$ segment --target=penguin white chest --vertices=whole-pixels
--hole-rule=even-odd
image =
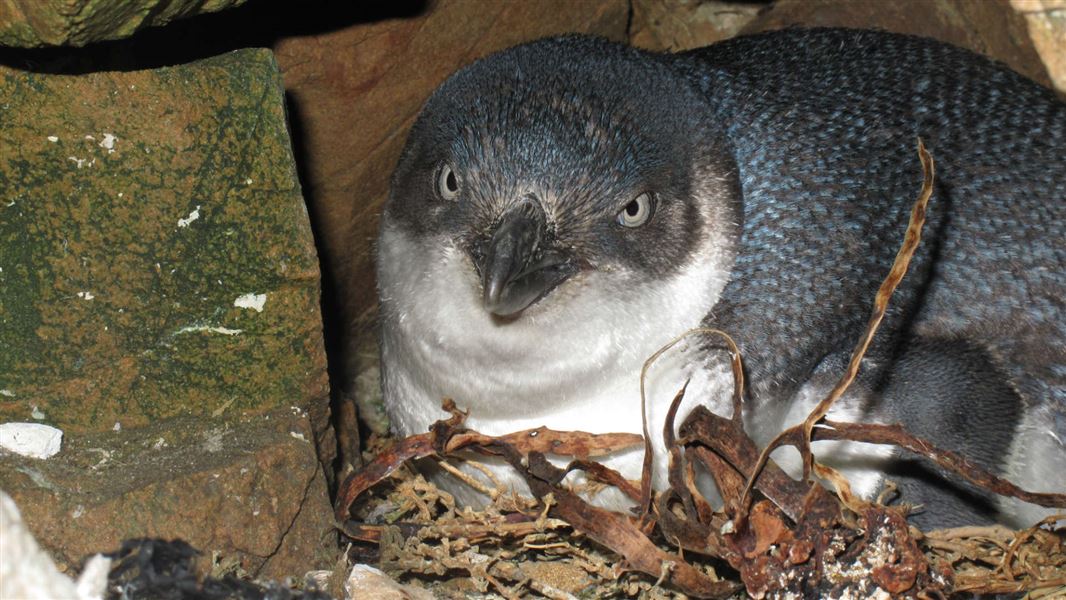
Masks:
[[[466,254],[443,239],[418,239],[397,227],[384,227],[379,247],[379,284],[381,289],[383,382],[386,403],[394,429],[403,435],[425,432],[434,421],[448,416],[441,408],[442,398],[452,398],[460,408],[469,410],[468,426],[491,436],[540,426],[561,430],[581,430],[596,433],[642,431],[640,372],[646,359],[677,336],[700,324],[726,283],[730,258],[718,249],[729,246],[707,240],[691,265],[662,281],[644,283],[615,272],[588,271],[578,274],[515,319],[503,322],[481,308],[478,280]],[[667,406],[686,381],[691,379],[685,405],[707,404],[718,413],[728,407],[732,384],[726,359],[709,365],[695,348],[682,343],[653,365],[646,381],[647,411],[658,463],[665,464],[661,432]],[[608,462],[629,477],[638,477],[643,453],[635,449]]]

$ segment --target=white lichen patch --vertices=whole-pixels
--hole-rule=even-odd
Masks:
[[[95,158],[89,159],[78,158],[74,156],[69,156],[67,160],[74,161],[78,169],[80,169],[84,166],[91,167],[95,164]]]
[[[267,294],[261,294],[247,293],[236,298],[233,303],[234,307],[252,309],[258,312],[262,312],[264,308],[267,298]]]
[[[16,396],[15,392],[9,389],[0,389],[0,396],[10,397],[14,397]]]
[[[197,205],[195,209],[186,217],[178,220],[178,228],[186,228],[193,222],[200,218],[200,212],[201,205]]]
[[[174,335],[196,332],[204,332],[215,333],[225,335],[238,335],[244,331],[240,329],[231,329],[219,326],[194,325],[196,326],[186,326],[176,331]]]
[[[224,403],[213,411],[212,412],[212,417],[216,418],[224,414],[227,409],[238,399],[234,396],[225,401]]]
[[[37,487],[55,492],[59,491],[58,487],[37,469],[27,466],[21,466],[16,468],[16,471],[20,472],[28,476],[33,483]]]
[[[58,453],[61,447],[63,432],[55,427],[37,423],[16,423],[0,423],[0,447],[23,456],[40,459],[46,459]]]
[[[31,417],[36,420],[43,420],[46,416],[44,412],[40,410],[38,406],[33,405],[31,411]]]
[[[203,449],[208,452],[215,453],[223,450],[223,439],[228,432],[224,429],[215,428],[203,433]]]
[[[290,435],[294,438],[303,441],[307,441],[306,437],[300,432],[290,431]]]
[[[58,136],[52,135],[51,135],[46,138],[49,142],[56,143],[60,140],[59,139]]]
[[[94,294],[88,291],[82,291],[75,294],[80,298],[86,300],[91,300],[95,298]]]
[[[114,134],[105,132],[103,135],[103,139],[98,145],[103,148],[107,150],[108,154],[112,154],[114,151],[115,142],[118,138]]]
[[[99,455],[99,460],[94,464],[89,467],[92,470],[99,470],[108,464],[112,457],[112,452],[102,448],[88,448],[87,451]]]

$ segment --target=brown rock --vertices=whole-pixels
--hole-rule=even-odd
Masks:
[[[412,586],[400,584],[380,570],[370,565],[356,564],[351,569],[344,584],[345,596],[346,600],[431,600],[435,597],[430,591]]]
[[[842,2],[838,0],[778,0],[744,29],[744,33],[773,30],[791,26],[815,27],[819,26],[872,28],[933,38],[972,50],[1001,61],[1016,71],[1050,88],[1050,79],[1028,34],[1028,26],[1024,17],[1014,12],[1006,1],[940,0],[896,0],[881,2]]]
[[[111,0],[0,0],[0,45],[23,47],[59,45],[82,46],[91,42],[116,39],[126,37],[145,27],[161,26],[175,19],[217,11],[242,4],[245,0],[125,0],[118,2]]]
[[[110,560],[101,556],[94,556],[87,564],[77,582],[59,572],[48,553],[42,550],[27,528],[15,503],[8,495],[0,490],[0,555],[5,559],[0,562],[0,598],[32,600],[58,598],[74,600],[87,600],[101,597],[106,593],[107,573],[110,569]]]
[[[211,552],[220,552],[223,558],[235,558],[253,575],[278,577],[302,574],[310,568],[330,566],[335,547],[330,536],[332,513],[324,480],[312,443],[307,414],[287,408],[264,416],[235,420],[183,417],[137,429],[72,437],[60,454],[52,459],[38,460],[0,453],[0,486],[14,498],[34,536],[62,567],[74,568],[90,553],[116,551],[123,540],[140,537],[181,538],[205,553],[198,566],[209,567]]]
[[[1027,24],[1030,40],[1041,58],[1056,89],[1062,94],[1066,94],[1066,0],[1010,0],[1014,10],[1024,16]]]
[[[633,0],[629,42],[635,46],[656,51],[682,51],[707,45],[733,37],[768,6],[764,3],[709,0]]]

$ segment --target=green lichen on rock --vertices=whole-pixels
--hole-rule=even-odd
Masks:
[[[182,414],[259,413],[281,405],[324,401],[325,379],[319,307],[318,265],[296,174],[286,125],[281,80],[273,57],[267,50],[245,50],[182,66],[141,72],[59,76],[0,69],[0,420],[27,420],[34,413],[63,428],[98,430],[120,423],[134,426]]]
[[[179,18],[218,11],[243,4],[247,0],[0,0],[0,46],[30,47],[64,45],[81,46],[91,42],[124,38],[145,27],[160,26]]]

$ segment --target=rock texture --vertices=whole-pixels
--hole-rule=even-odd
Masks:
[[[301,575],[309,569],[333,564],[336,540],[330,536],[332,517],[323,475],[316,459],[306,415],[298,410],[284,409],[265,416],[236,419],[180,418],[142,428],[74,437],[59,457],[41,461],[9,454],[0,455],[0,485],[17,503],[30,530],[65,570],[75,569],[89,553],[117,551],[123,540],[143,537],[180,538],[206,554],[197,565],[209,568],[213,551],[224,559],[237,560],[250,574],[274,577]]]
[[[255,414],[296,403],[323,409],[326,394],[316,255],[293,164],[277,70],[269,51],[255,50],[230,54],[189,66],[153,71],[66,77],[0,70],[0,248],[0,389],[0,421],[40,420],[71,433],[139,426],[178,415]]]
[[[710,0],[632,0],[632,13],[629,30],[629,43],[648,50],[677,52],[707,45],[733,37],[769,6],[765,3]]]
[[[175,19],[216,11],[242,4],[245,0],[103,0],[0,0],[0,45],[22,47],[55,46],[61,45],[80,46],[92,42],[126,37],[143,28],[163,25]]]
[[[98,555],[91,559],[77,582],[60,573],[50,556],[42,550],[28,530],[14,501],[0,490],[0,558],[0,598],[16,600],[53,600],[57,599],[82,600],[97,600],[105,595],[110,560]]]
[[[352,568],[344,584],[345,600],[432,600],[436,597],[428,590],[400,584],[378,569],[372,566],[363,564],[356,564]]]
[[[1062,95],[1066,95],[1066,0],[1010,0],[1013,9],[1025,18],[1030,39],[1046,68],[1054,86]]]
[[[249,570],[286,574],[310,564],[332,517],[319,461],[332,459],[317,259],[291,153],[280,75],[269,50],[245,50],[183,66],[142,72],[57,76],[0,68],[0,362],[0,421],[38,421],[64,429],[64,449],[46,461],[0,455],[0,487],[15,496],[32,531],[64,562],[71,565],[90,552],[113,549],[127,536],[180,536],[202,549],[240,557]]]

